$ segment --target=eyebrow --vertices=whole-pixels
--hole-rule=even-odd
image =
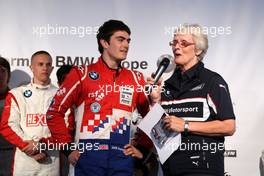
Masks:
[[[118,38],[126,40],[131,41],[131,40],[130,36],[129,38],[122,37],[124,36],[116,36],[116,38]]]

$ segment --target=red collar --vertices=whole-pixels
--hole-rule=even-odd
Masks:
[[[103,59],[101,55],[98,59],[98,64],[100,68],[101,72],[102,75],[107,78],[114,78],[114,79],[123,71],[123,67],[122,69],[121,64],[118,69],[114,69],[110,68],[107,64]]]

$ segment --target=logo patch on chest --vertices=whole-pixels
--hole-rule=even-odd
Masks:
[[[90,73],[88,74],[90,78],[90,79],[95,80],[97,80],[99,78],[99,74],[97,72],[93,71],[92,72],[88,72]]]
[[[203,89],[203,88],[205,84],[206,83],[203,83],[191,89],[191,91],[195,91]]]
[[[31,90],[28,90],[24,91],[23,95],[27,98],[31,96],[32,95],[32,91]]]
[[[26,126],[29,127],[43,126],[47,126],[46,117],[46,115],[44,114],[27,114],[26,117]]]
[[[120,92],[120,104],[121,104],[125,105],[130,106],[132,105],[133,95],[133,88],[127,87],[121,87]]]
[[[101,105],[97,102],[95,102],[91,104],[90,108],[92,112],[96,113],[100,111],[101,107]]]

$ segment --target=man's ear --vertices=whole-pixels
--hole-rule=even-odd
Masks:
[[[109,43],[105,40],[104,39],[100,39],[100,43],[104,49],[108,48],[109,47]]]
[[[29,66],[29,67],[32,72],[33,70],[32,65]]]

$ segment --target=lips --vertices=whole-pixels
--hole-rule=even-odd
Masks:
[[[127,50],[120,50],[121,52],[126,53],[129,51]]]
[[[174,53],[175,56],[177,57],[183,55],[179,53]]]

